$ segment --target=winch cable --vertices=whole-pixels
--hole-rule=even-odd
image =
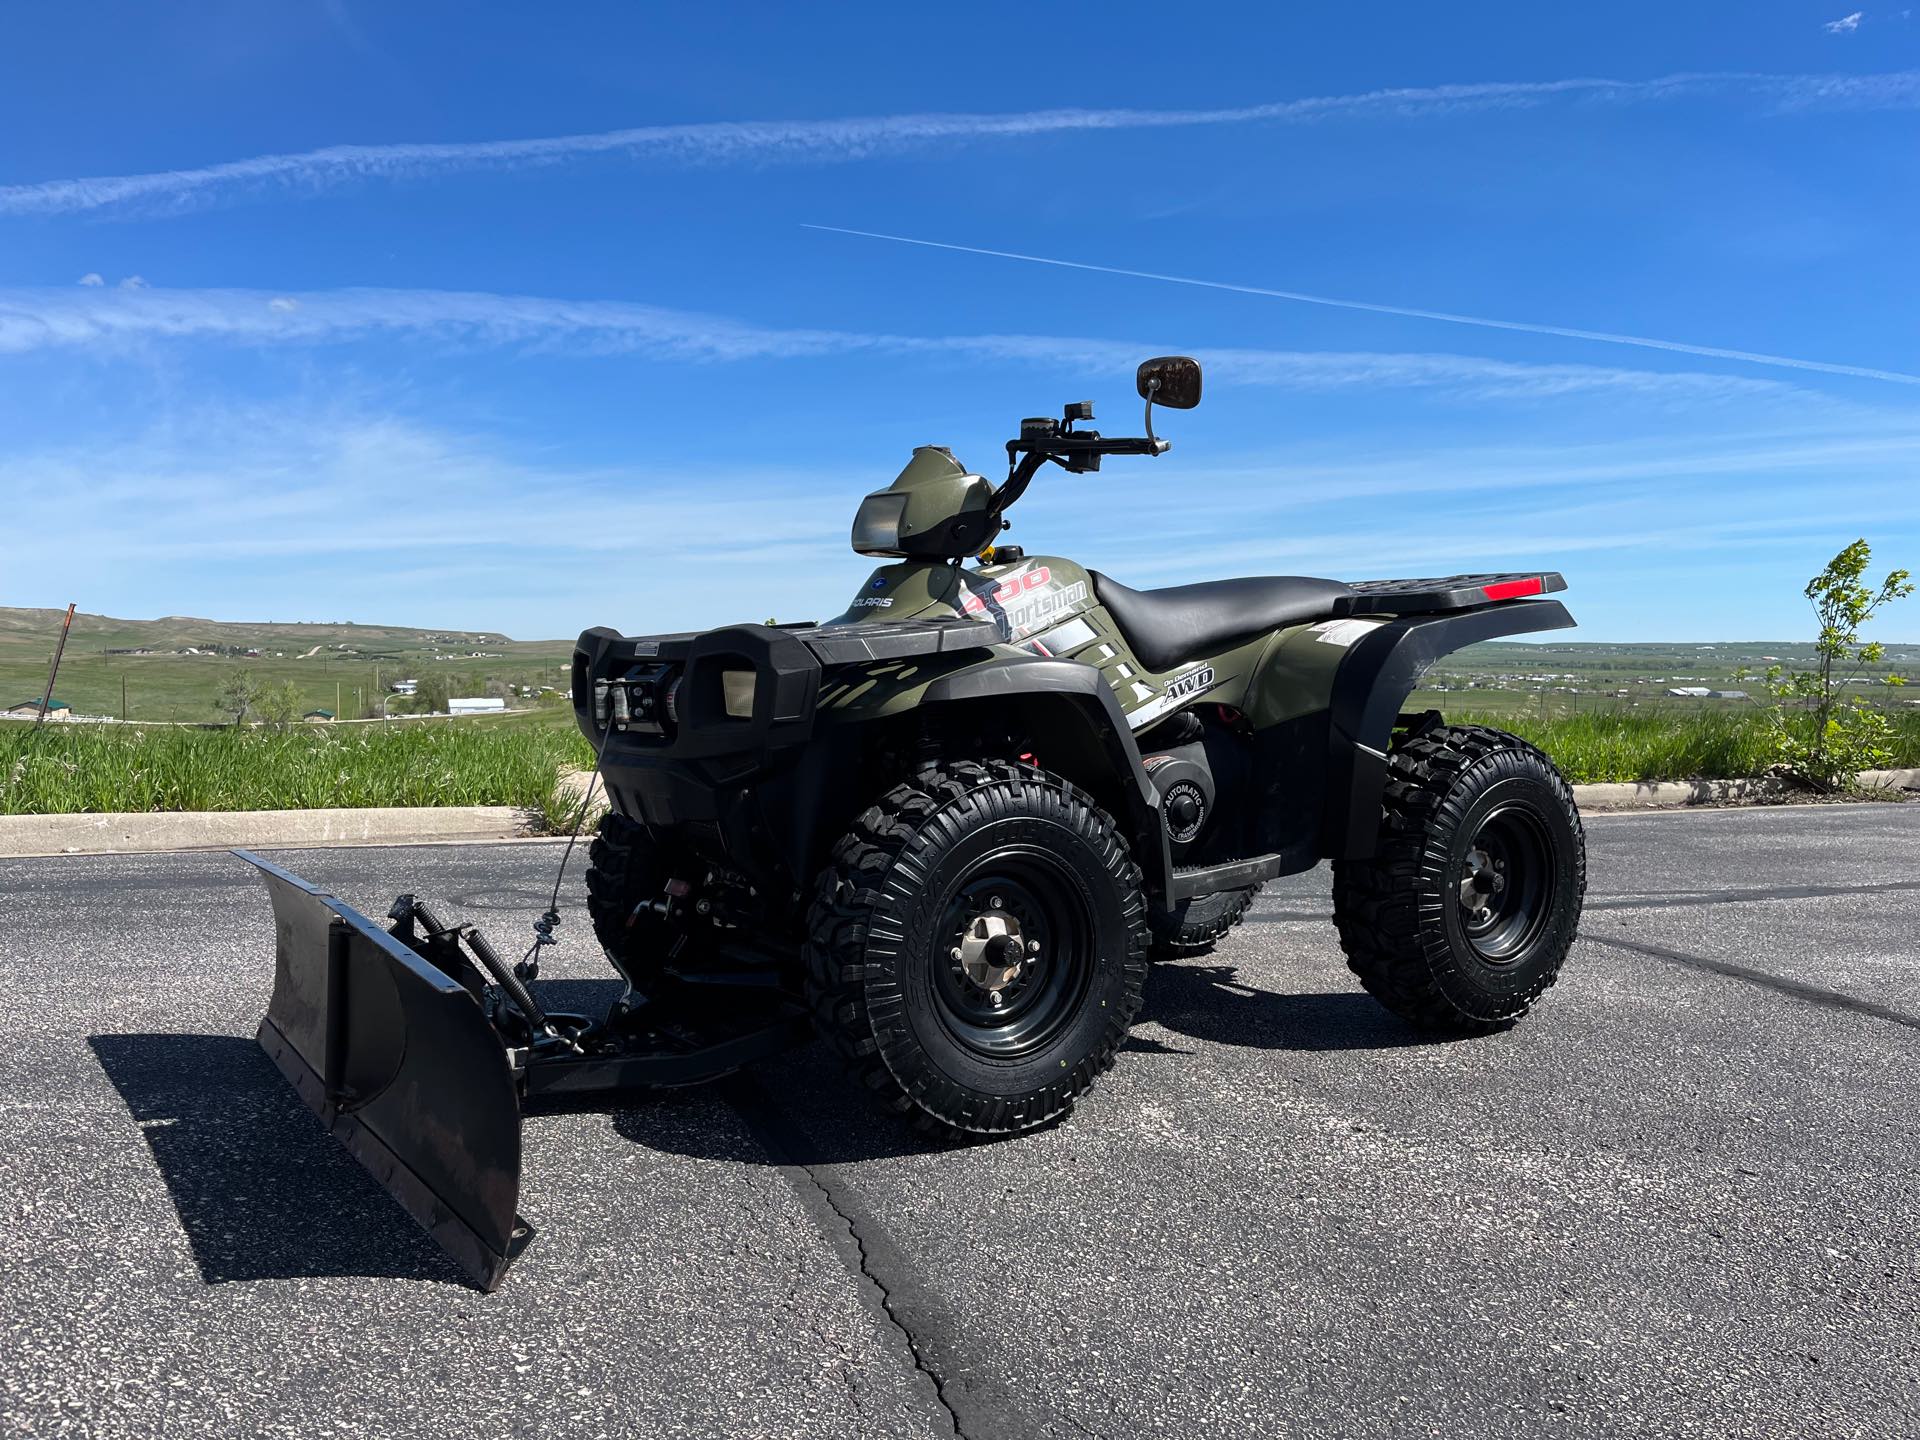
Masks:
[[[580,803],[556,876],[548,908],[532,925],[534,938],[527,952],[514,968],[515,974],[523,980],[537,979],[539,972],[538,952],[543,947],[557,943],[554,932],[560,922],[558,900],[569,860],[601,779],[601,767],[605,751],[615,727],[610,721],[595,753],[594,765]]]

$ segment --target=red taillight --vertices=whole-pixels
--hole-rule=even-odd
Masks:
[[[1541,577],[1531,577],[1523,579],[1501,582],[1481,587],[1488,600],[1496,601],[1541,594],[1545,588]]]

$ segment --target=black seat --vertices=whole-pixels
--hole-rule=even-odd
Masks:
[[[1097,600],[1107,608],[1139,661],[1152,671],[1163,672],[1187,660],[1211,653],[1269,630],[1332,615],[1336,602],[1353,594],[1347,586],[1334,580],[1294,576],[1240,578],[1136,592],[1095,571],[1092,575]]]

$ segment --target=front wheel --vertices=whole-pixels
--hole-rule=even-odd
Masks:
[[[837,1046],[862,1083],[921,1128],[943,1134],[1008,1134],[1033,1128],[1064,1114],[1110,1063],[1140,1004],[1150,941],[1140,873],[1111,819],[1073,785],[1030,765],[983,760],[928,767],[889,792],[837,843],[812,905],[807,961],[808,999],[820,1030]]]
[[[1585,850],[1579,815],[1569,786],[1545,755],[1516,737],[1484,727],[1441,726],[1401,743],[1391,754],[1378,847],[1371,859],[1334,862],[1334,916],[1349,965],[1369,992],[1395,1012],[1424,1027],[1467,1031],[1496,1029],[1517,1021],[1556,979],[1573,941],[1585,894]]]

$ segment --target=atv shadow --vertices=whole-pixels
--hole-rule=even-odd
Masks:
[[[1239,970],[1234,965],[1167,962],[1152,966],[1138,1023],[1151,1022],[1182,1035],[1209,1043],[1264,1049],[1315,1052],[1386,1049],[1449,1043],[1452,1037],[1417,1030],[1362,992],[1284,994],[1259,988],[1236,979]],[[1138,1053],[1182,1055],[1190,1053],[1136,1032],[1122,1048]]]
[[[463,1274],[324,1129],[254,1040],[226,1034],[100,1034],[87,1039],[101,1068],[126,1103],[154,1157],[205,1283],[344,1276],[432,1280],[465,1287]]]
[[[879,1110],[852,1084],[836,1056],[818,1039],[714,1082],[692,1087],[530,1102],[524,1111],[533,1126],[544,1113],[608,1113],[618,1134],[650,1149],[702,1159],[772,1165],[838,1164],[934,1152],[950,1147],[915,1134],[896,1118]],[[618,980],[556,979],[535,982],[535,996],[547,1009],[600,1017],[625,989]]]

